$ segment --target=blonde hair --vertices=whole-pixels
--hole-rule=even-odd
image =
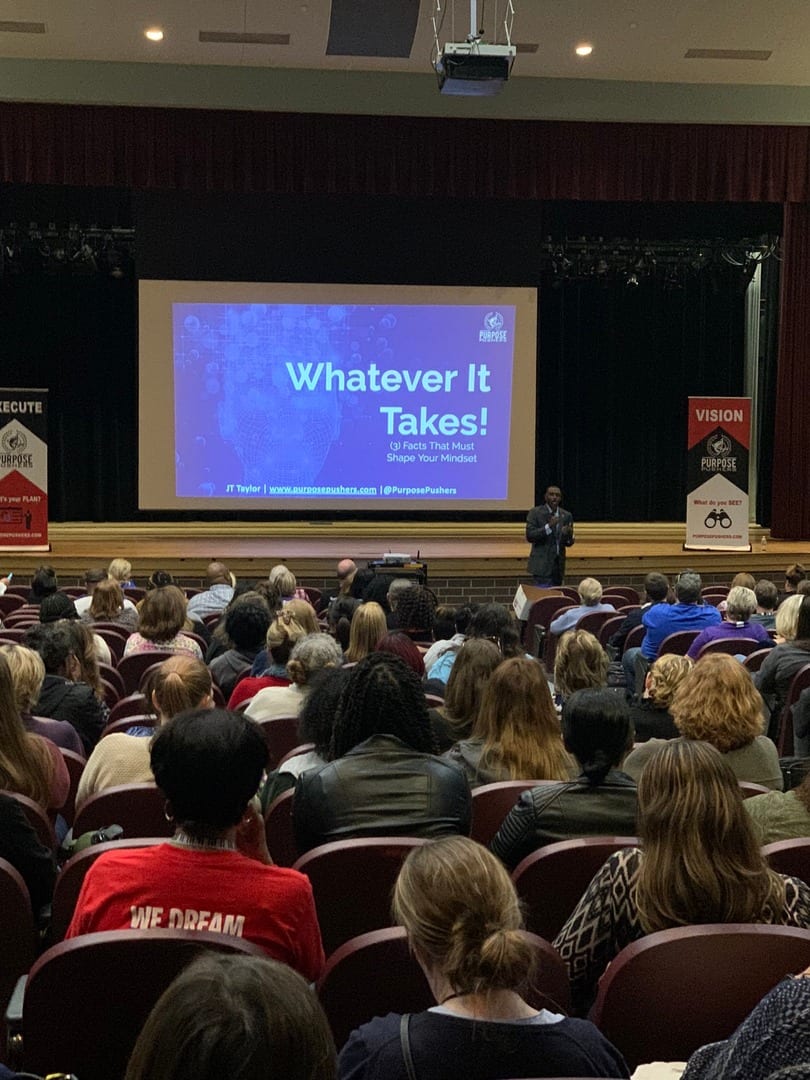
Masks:
[[[643,859],[635,886],[636,907],[645,933],[676,926],[704,923],[770,922],[778,920],[786,898],[783,878],[769,869],[763,857],[733,771],[719,751],[707,743],[682,738],[665,742],[648,761],[638,783],[639,832],[643,842]]]
[[[748,671],[732,655],[710,654],[698,660],[677,689],[669,710],[679,731],[687,739],[706,740],[723,753],[746,746],[763,733],[764,723],[761,698]]]
[[[479,764],[481,768],[500,772],[502,779],[564,780],[571,778],[574,763],[563,746],[560,724],[542,668],[536,660],[511,657],[496,668],[486,685],[479,714],[473,728],[472,737],[484,741]]]
[[[26,731],[17,708],[11,671],[5,655],[0,655],[0,787],[28,796],[45,809],[49,808],[54,770],[53,760],[46,741],[39,736]]]
[[[557,646],[554,670],[554,682],[556,691],[566,697],[577,690],[602,687],[606,685],[608,662],[608,658],[604,650],[594,635],[587,631],[574,629],[563,634]]]
[[[534,967],[533,950],[521,932],[523,923],[520,905],[513,883],[501,862],[483,846],[466,837],[454,836],[435,840],[412,850],[404,861],[394,889],[392,908],[395,921],[405,928],[411,946],[423,962],[438,969],[454,992],[460,994],[486,994],[498,990],[517,990],[530,980]]]
[[[603,588],[600,582],[592,577],[589,577],[582,580],[577,587],[577,591],[583,604],[589,606],[597,604],[601,598],[603,593]]]
[[[295,644],[306,636],[307,631],[295,618],[289,606],[276,613],[268,628],[266,636],[266,646],[271,655],[274,662],[278,664],[286,664]]]
[[[121,583],[130,580],[132,572],[132,567],[130,562],[123,558],[114,558],[109,564],[107,572],[109,577]]]
[[[22,713],[29,713],[39,697],[46,673],[44,663],[38,652],[18,644],[0,644],[0,653],[6,660],[12,680],[13,692],[17,709]]]
[[[321,628],[318,622],[317,615],[312,605],[306,600],[299,598],[293,598],[284,604],[283,611],[289,611],[293,617],[304,629],[307,634],[320,632]]]
[[[293,572],[284,564],[277,564],[269,571],[268,580],[276,589],[281,597],[293,596],[297,586],[296,578]]]
[[[355,611],[350,624],[349,644],[345,654],[346,662],[357,662],[373,651],[380,640],[387,632],[386,616],[382,606],[372,600],[360,605]]]
[[[185,655],[177,655],[162,662],[150,680],[148,698],[153,699],[162,722],[185,710],[200,708],[212,694],[212,679],[210,671],[200,660]]]
[[[453,736],[458,739],[468,738],[481,707],[484,689],[493,672],[504,659],[496,643],[484,638],[468,638],[458,650],[448,679],[443,708],[444,715]]]
[[[649,670],[647,692],[650,699],[657,708],[668,709],[678,688],[693,666],[693,661],[685,655],[671,654],[664,654],[654,661]]]
[[[777,634],[787,641],[793,641],[796,637],[799,611],[804,597],[800,594],[794,594],[785,598],[778,606],[775,618],[775,627]]]

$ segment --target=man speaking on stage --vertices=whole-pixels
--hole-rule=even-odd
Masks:
[[[572,513],[560,507],[562,496],[560,488],[552,485],[546,489],[544,504],[533,508],[528,515],[526,525],[526,538],[532,545],[527,569],[538,586],[554,586],[563,584],[565,570],[565,549],[574,544],[573,520]]]

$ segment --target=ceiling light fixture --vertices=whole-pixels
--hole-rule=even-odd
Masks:
[[[591,55],[593,51],[593,46],[587,43],[583,43],[575,47],[575,54],[580,57],[586,57]]]
[[[144,31],[145,37],[152,42],[159,42],[163,40],[164,36],[163,30],[159,28],[151,28]]]

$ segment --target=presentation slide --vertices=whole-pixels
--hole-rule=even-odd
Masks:
[[[143,508],[350,508],[523,509],[533,503],[536,306],[535,290],[164,282],[140,283],[140,503]]]

